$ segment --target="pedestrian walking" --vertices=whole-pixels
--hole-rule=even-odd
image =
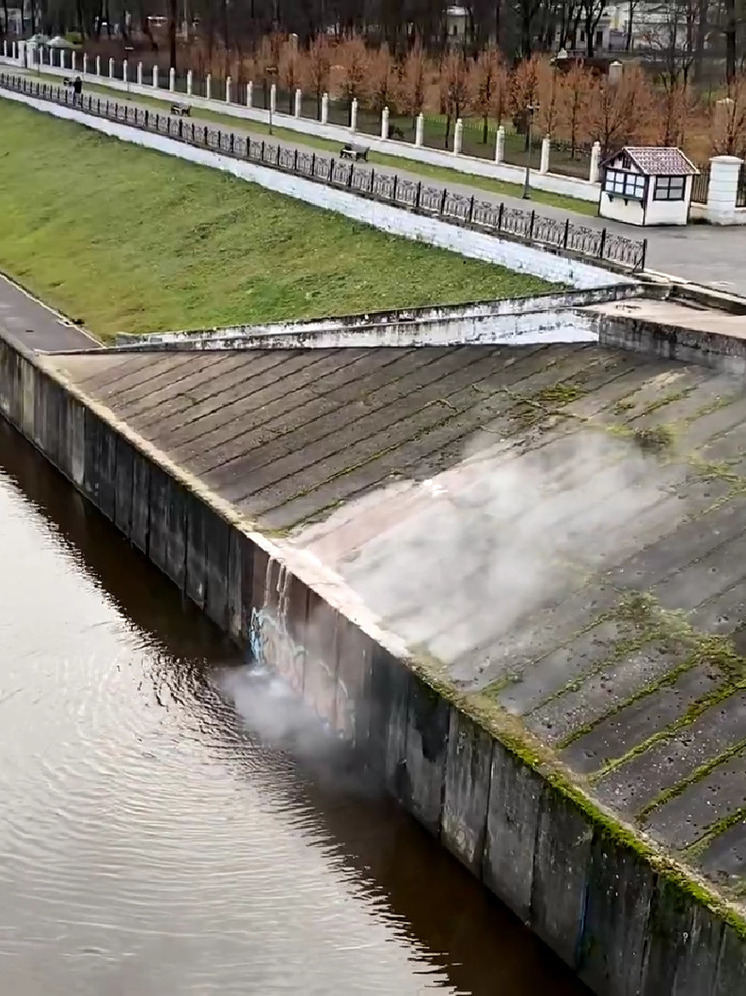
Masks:
[[[82,106],[82,81],[80,76],[77,76],[73,83],[73,104],[77,104]]]

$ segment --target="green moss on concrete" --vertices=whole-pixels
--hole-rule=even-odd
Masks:
[[[633,827],[622,822],[594,801],[583,786],[581,779],[562,764],[552,750],[529,733],[517,717],[512,716],[481,693],[461,693],[448,681],[433,672],[431,662],[414,658],[406,662],[426,684],[479,725],[517,758],[542,777],[548,791],[555,791],[560,798],[574,806],[586,819],[590,830],[596,837],[608,840],[613,845],[630,852],[650,866],[663,882],[680,895],[682,902],[693,902],[706,907],[728,924],[746,941],[746,918],[728,904],[724,897],[707,884],[697,878],[694,872],[665,854]],[[442,671],[442,664],[438,661],[438,671]]]
[[[695,860],[701,856],[715,839],[733,826],[746,820],[746,807],[742,807],[727,816],[715,822],[707,829],[706,833],[686,849],[687,857]]]
[[[746,740],[742,740],[719,754],[714,758],[699,766],[687,777],[660,794],[641,809],[637,815],[637,821],[643,824],[654,810],[658,809],[679,796],[692,785],[700,781],[712,772],[717,767],[746,748]]]

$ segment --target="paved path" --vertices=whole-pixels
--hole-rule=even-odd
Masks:
[[[718,227],[701,224],[679,227],[641,229],[553,207],[537,202],[531,202],[537,213],[564,220],[569,216],[578,224],[594,227],[606,227],[608,231],[632,238],[647,237],[649,245],[647,263],[648,269],[746,297],[746,226]],[[431,180],[434,186],[447,185],[451,191],[494,203],[503,202],[508,206],[526,209],[527,202],[519,198],[490,193],[482,188],[470,186],[467,175],[453,171],[453,181]],[[267,139],[266,132],[251,129],[251,124],[237,118],[231,120],[230,128],[238,135],[249,135],[259,140]],[[422,180],[423,176],[411,170],[387,165],[381,168],[387,173],[414,180]],[[280,145],[286,148],[319,153],[318,148],[304,144],[299,136],[299,141],[280,141]],[[152,105],[141,103],[127,94],[112,90],[112,95],[118,100],[152,110]],[[193,119],[214,128],[217,122],[202,117],[195,107]],[[361,134],[358,139],[363,143],[366,137]]]
[[[95,348],[101,345],[85,331],[69,323],[62,317],[28,294],[8,279],[0,276],[0,327],[14,340],[33,350],[52,352]]]

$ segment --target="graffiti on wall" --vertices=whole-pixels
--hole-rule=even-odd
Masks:
[[[249,632],[249,642],[252,659],[261,665],[276,672],[305,703],[342,738],[353,740],[355,728],[355,706],[342,675],[338,673],[336,660],[326,661],[293,638],[288,625],[288,606],[290,586],[290,577],[285,567],[270,559],[266,570],[264,595],[261,607],[252,609]],[[313,619],[306,619],[305,624],[306,633],[315,625]]]

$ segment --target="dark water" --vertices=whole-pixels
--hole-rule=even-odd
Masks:
[[[276,741],[289,717],[276,688],[250,684],[235,652],[197,613],[184,606],[171,586],[0,420],[0,992],[15,996],[235,994],[468,993],[504,996],[580,996],[581,988],[561,965],[406,816],[358,779],[339,750],[307,732],[295,739],[296,753]]]

